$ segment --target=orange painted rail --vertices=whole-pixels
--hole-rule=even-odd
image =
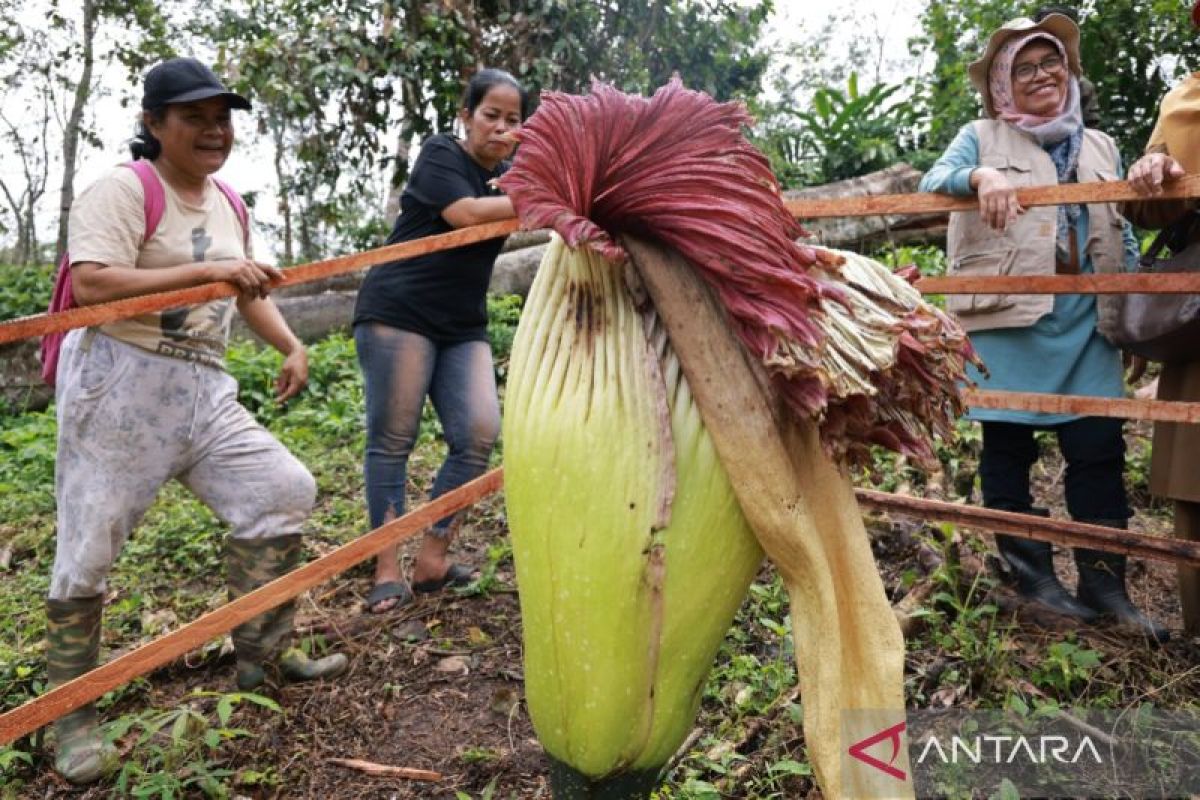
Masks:
[[[184,289],[138,296],[107,303],[85,306],[54,314],[37,314],[0,323],[0,344],[78,328],[103,324],[142,314],[206,302],[219,298],[235,296],[238,292],[232,283],[218,282]],[[507,235],[520,227],[516,218],[460,229],[445,233],[283,270],[285,278],[277,288],[300,284],[361,270],[367,267],[395,260],[419,256]]]
[[[906,194],[871,195],[824,199],[797,199],[784,201],[792,215],[800,219],[934,213],[978,210],[978,200],[974,196],[964,197],[930,193],[910,193]],[[1079,204],[1148,200],[1136,193],[1126,181],[1109,181],[1024,188],[1017,191],[1018,201],[1025,207],[1057,205],[1066,203]],[[1187,199],[1200,197],[1200,175],[1189,175],[1172,183],[1158,199]]]
[[[1124,274],[967,276],[925,277],[918,280],[915,285],[923,294],[952,294],[956,295],[986,293],[1021,294],[1114,294],[1136,293],[1157,294],[1200,293],[1200,274],[1194,273]]]
[[[7,744],[100,697],[105,693],[176,659],[231,630],[237,625],[265,612],[390,547],[410,539],[441,518],[467,507],[500,490],[503,484],[503,470],[496,469],[371,532],[177,629],[52,690],[0,716],[0,745]]]
[[[1073,414],[1166,422],[1200,423],[1200,403],[1194,402],[1167,401],[998,391],[987,391],[969,388],[963,391],[964,404],[971,407],[995,409],[1007,409],[1056,414]]]

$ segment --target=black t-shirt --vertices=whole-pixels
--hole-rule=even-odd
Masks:
[[[435,341],[450,343],[486,339],[486,294],[494,263],[504,241],[500,238],[409,259],[375,266],[368,273],[357,295],[354,324],[372,320],[420,334]],[[508,170],[508,161],[490,172],[475,162],[452,136],[438,134],[425,141],[400,200],[401,212],[387,241],[388,245],[454,230],[440,214],[448,206],[465,197],[496,196],[499,192],[488,187],[487,182]]]

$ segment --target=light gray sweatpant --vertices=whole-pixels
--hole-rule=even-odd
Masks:
[[[266,538],[299,533],[315,501],[315,483],[309,471],[237,402],[237,381],[219,368],[152,353],[88,329],[72,331],[64,340],[58,370],[56,395],[58,426],[56,474],[57,544],[49,595],[53,601],[89,597],[104,593],[106,577],[130,534],[165,483],[173,477],[183,483],[231,527],[231,536],[245,539]]]

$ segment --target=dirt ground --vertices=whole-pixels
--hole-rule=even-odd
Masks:
[[[359,567],[304,599],[299,609],[300,625],[351,657],[348,676],[327,684],[286,686],[273,692],[286,714],[240,705],[231,722],[254,733],[235,748],[229,768],[243,773],[272,771],[274,785],[246,788],[234,796],[305,798],[549,798],[546,767],[523,701],[520,615],[510,559],[501,559],[490,591],[482,594],[438,593],[382,616],[363,614],[361,601],[371,582],[368,568]],[[1176,691],[1195,691],[1198,641],[1182,635],[1173,565],[1135,561],[1128,577],[1135,602],[1172,628],[1177,637],[1163,648],[1152,648],[1133,635],[1033,618],[1002,585],[992,590],[992,602],[1025,623],[1011,634],[1016,660],[1033,666],[1048,643],[1074,628],[1080,642],[1118,655],[1110,680],[1123,681],[1122,690],[1129,698],[1160,690],[1160,684],[1137,676],[1178,675],[1175,688],[1162,690],[1166,701]],[[929,573],[946,554],[931,551],[921,522],[873,517],[870,525],[876,554],[893,603],[909,591],[901,582]],[[178,664],[154,674],[136,702],[162,708],[195,700],[187,696],[196,687],[225,689],[233,683],[229,656],[194,667]],[[750,721],[738,747],[749,765],[757,759],[803,758],[801,730],[785,713]],[[457,545],[457,560],[477,565],[486,564],[488,547],[505,535],[502,501],[492,497],[474,512]],[[937,704],[957,702],[936,687],[955,654],[929,649],[909,653],[909,689]],[[44,762],[23,797],[108,797],[112,787],[76,790],[61,782]],[[334,759],[360,759],[377,764],[436,771],[441,777],[435,782],[376,776],[339,764]],[[986,537],[966,537],[951,548],[966,573],[990,570]],[[1061,518],[1061,468],[1051,457],[1036,474],[1039,498]],[[1142,512],[1133,528],[1165,536],[1170,528],[1167,516]],[[819,796],[809,779],[795,778],[785,796]],[[1065,583],[1073,586],[1071,559],[1063,552],[1057,559]],[[132,700],[107,710],[106,717],[137,710]],[[763,736],[764,728],[783,728],[782,735]],[[727,787],[724,797],[749,796]],[[699,725],[713,711],[706,702]],[[759,579],[772,578],[768,565]]]

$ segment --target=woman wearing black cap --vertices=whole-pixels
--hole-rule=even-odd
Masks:
[[[237,384],[222,366],[234,301],[223,299],[71,332],[63,342],[56,380],[58,443],[56,467],[57,545],[48,601],[48,677],[53,686],[69,681],[97,665],[106,577],[127,538],[164,483],[177,478],[228,523],[227,566],[231,597],[243,595],[295,567],[301,559],[300,531],[316,495],[311,474],[236,401]],[[267,295],[281,273],[252,259],[245,208],[236,194],[210,176],[223,166],[234,142],[231,109],[249,109],[247,99],[227,90],[209,69],[194,59],[176,58],[157,65],[146,76],[138,136],[130,146],[134,161],[110,172],[79,195],[69,215],[70,276],[78,303],[89,304],[220,281],[232,282],[241,290],[235,304],[253,331],[285,355],[276,393],[281,402],[301,391],[307,379],[307,354]],[[291,680],[333,677],[346,669],[344,655],[312,660],[296,648],[286,649],[292,628],[292,604],[286,604],[237,627],[233,632],[239,689],[252,690],[266,681],[264,666]],[[73,783],[92,782],[112,766],[112,752],[103,744],[94,707],[88,706],[56,721],[56,770]]]

